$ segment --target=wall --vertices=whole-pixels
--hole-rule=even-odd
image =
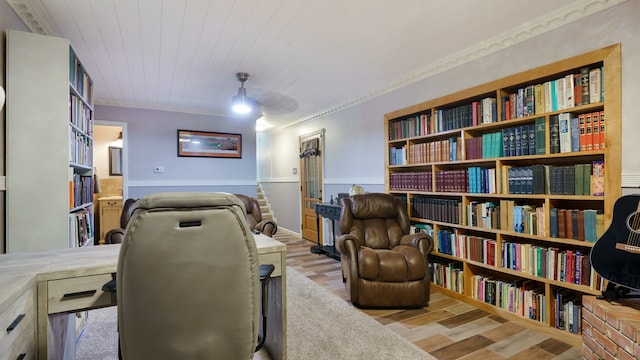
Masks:
[[[434,75],[350,107],[265,136],[259,144],[258,152],[272,154],[261,158],[259,177],[281,226],[300,233],[300,219],[299,182],[291,178],[291,168],[299,166],[298,151],[298,136],[325,128],[325,148],[323,153],[325,190],[326,195],[346,191],[352,183],[360,184],[368,191],[384,191],[384,150],[383,117],[386,113],[546,64],[617,43],[622,43],[622,68],[623,78],[622,89],[623,139],[622,182],[626,192],[634,192],[640,184],[640,158],[635,150],[634,139],[640,131],[640,108],[633,101],[640,97],[640,74],[637,70],[640,59],[640,23],[636,20],[640,10],[640,0],[623,3],[604,11],[518,43],[516,39],[507,39],[506,44],[515,44],[492,53],[487,49],[487,55],[442,72],[434,71]],[[292,195],[297,194],[298,201],[294,203]]]
[[[120,121],[127,123],[127,175],[128,197],[138,198],[151,193],[167,191],[218,191],[245,194],[255,196],[257,183],[256,166],[256,147],[255,124],[252,120],[162,111],[124,108],[98,105],[95,110],[95,120]],[[177,129],[231,133],[242,134],[242,159],[224,158],[177,157]],[[154,173],[155,166],[164,166],[164,173]]]

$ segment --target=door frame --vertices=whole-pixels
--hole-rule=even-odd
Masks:
[[[117,121],[104,120],[100,120],[94,119],[94,125],[111,126],[120,127],[122,130],[122,163],[121,165],[123,174],[122,177],[122,183],[123,199],[127,199],[128,197],[128,145],[127,122]]]
[[[301,222],[301,236],[302,238],[316,242],[323,243],[323,234],[322,223],[318,229],[316,218],[315,210],[307,209],[305,207],[305,201],[309,201],[304,196],[305,171],[303,164],[303,160],[301,157],[300,162],[300,173],[299,182],[300,188]],[[318,146],[319,154],[319,160],[318,169],[316,169],[318,187],[320,194],[316,202],[320,203],[323,201],[324,185],[323,181],[324,165],[323,157],[324,151],[324,141],[325,129],[321,129],[316,131],[299,136],[299,150],[301,153],[303,142],[317,138],[319,142]],[[314,220],[310,222],[311,227],[305,225],[310,216],[313,216]],[[315,231],[316,236],[314,237],[309,235],[314,232],[312,228],[316,228]]]

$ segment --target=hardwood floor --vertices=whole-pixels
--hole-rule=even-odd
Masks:
[[[428,308],[408,310],[361,310],[438,359],[443,360],[459,359],[466,360],[476,359],[543,360],[567,360],[582,359],[582,349],[555,339],[529,326],[502,318],[437,292],[432,292]],[[348,296],[341,278],[340,262],[326,256],[310,253],[310,247],[314,244],[291,233],[281,229],[273,237],[287,245],[287,265],[292,267],[347,301]]]

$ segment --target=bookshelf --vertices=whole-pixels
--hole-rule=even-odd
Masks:
[[[384,120],[386,141],[385,168],[385,190],[405,201],[414,227],[433,235],[435,248],[430,258],[433,280],[436,289],[490,312],[534,324],[574,345],[581,344],[580,328],[581,296],[585,294],[599,295],[605,284],[590,267],[588,255],[595,241],[611,221],[613,204],[621,194],[621,46],[617,44],[536,68],[386,114]]]
[[[92,81],[66,39],[12,30],[8,30],[6,38],[6,82],[7,88],[6,121],[6,248],[10,253],[88,246],[93,244],[93,116]]]

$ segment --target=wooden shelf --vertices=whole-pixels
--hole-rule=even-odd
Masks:
[[[590,251],[594,243],[569,237],[550,236],[551,218],[550,209],[593,210],[601,211],[604,229],[611,223],[613,205],[621,194],[621,46],[617,44],[543,66],[391,112],[384,117],[386,143],[385,160],[385,191],[405,199],[412,223],[428,225],[433,233],[435,247],[433,255],[442,263],[454,263],[462,270],[463,292],[459,293],[436,285],[436,289],[480,308],[512,319],[517,318],[540,326],[553,335],[575,346],[581,344],[581,336],[568,331],[555,329],[555,302],[560,293],[572,294],[578,299],[583,294],[598,295],[606,284],[602,278],[590,285],[569,283],[561,280],[535,276],[500,266],[504,250],[524,245],[568,252],[580,251],[581,256]],[[587,195],[573,192],[526,194],[508,190],[507,178],[509,169],[541,165],[579,169],[578,165],[591,164],[595,161],[603,161],[606,168],[604,175],[604,195]],[[513,94],[544,83],[564,78],[575,80],[583,69],[600,69],[602,77],[600,85],[605,95],[603,100],[537,112],[518,117],[507,116],[506,102],[514,99]],[[547,313],[545,323],[524,318],[473,298],[470,284],[478,276],[488,276],[496,280],[527,279],[541,288]],[[549,141],[554,130],[550,121],[564,113],[587,114],[604,111],[606,130],[604,134],[605,149],[555,153]],[[498,208],[501,201],[512,201],[514,206],[531,205],[542,210],[531,216],[545,226],[546,234],[516,232],[504,226],[478,227],[468,219],[473,204],[491,202]],[[503,135],[512,128],[526,126],[532,128],[535,124],[544,125],[544,154],[504,156],[501,142],[499,151],[470,159],[471,141],[499,132]],[[453,236],[477,237],[494,244],[498,267],[484,262],[440,253],[439,235],[455,232]],[[452,173],[465,179],[471,167],[482,167],[492,171],[495,181],[493,191],[472,192],[467,184],[457,178],[458,183],[443,188],[443,177]],[[490,97],[495,98],[496,117],[489,123],[476,122],[472,127],[468,119],[476,104]],[[429,219],[418,205],[435,200],[451,203],[447,221],[440,221],[446,216],[440,213]],[[442,126],[445,113],[453,113],[459,110],[463,113],[448,126]],[[415,174],[422,176],[410,178],[421,183],[396,183],[397,179]],[[412,189],[442,189],[459,191],[417,191]],[[465,247],[472,242],[459,241]]]

